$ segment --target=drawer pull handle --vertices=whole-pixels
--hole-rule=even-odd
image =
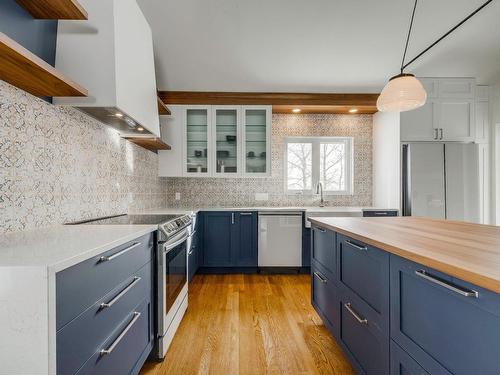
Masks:
[[[103,349],[99,352],[101,356],[111,354],[112,352],[121,341],[123,338],[132,327],[142,314],[138,312],[134,312],[133,315],[134,316],[130,323],[129,323],[121,333],[113,342],[109,347],[108,349]]]
[[[351,305],[351,303],[348,303],[344,304],[345,307],[352,316],[361,324],[368,324],[368,320],[365,318],[361,318],[359,314],[356,312],[354,310]]]
[[[253,214],[249,212],[241,212],[240,215],[243,216],[250,216]]]
[[[387,216],[388,214],[388,212],[374,212],[374,215],[381,216]]]
[[[318,227],[316,228],[319,232],[324,233],[327,231],[325,229]]]
[[[137,247],[142,244],[140,242],[136,242],[130,246],[110,256],[104,256],[100,257],[99,262],[103,262],[110,261],[120,256]]]
[[[351,246],[361,251],[367,251],[368,249],[365,245],[364,247],[359,245],[358,245],[354,243],[349,240],[344,241]]]
[[[320,273],[316,271],[315,273],[314,271],[314,275],[322,282],[320,283],[327,283],[327,279],[320,274]]]
[[[106,303],[101,303],[100,308],[101,309],[109,308],[110,307],[114,304],[120,299],[131,289],[141,280],[141,278],[136,276],[137,277],[134,277],[132,282],[117,295],[110,301]]]
[[[446,281],[439,278],[431,275],[424,270],[418,270],[414,272],[418,276],[443,287],[449,290],[459,294],[463,296],[468,297],[478,298],[479,295],[477,291],[467,289],[463,289],[451,284],[446,282]]]

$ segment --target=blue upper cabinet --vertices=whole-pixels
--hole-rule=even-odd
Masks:
[[[0,3],[0,31],[54,67],[55,61],[56,44],[57,34],[57,21],[53,20],[36,20],[23,8],[14,0],[2,0]]]
[[[220,212],[205,212],[203,215],[203,259],[202,266],[207,267],[257,267],[257,212]]]
[[[468,375],[472,374],[491,375],[500,374],[500,296],[496,294],[428,268],[395,256],[391,256],[391,337],[430,374],[443,374]]]

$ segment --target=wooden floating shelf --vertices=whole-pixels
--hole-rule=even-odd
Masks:
[[[88,20],[88,15],[84,8],[75,0],[16,0],[18,4],[31,14],[35,19],[49,19],[84,20]]]
[[[159,150],[170,150],[171,146],[163,142],[160,138],[156,137],[152,137],[136,136],[130,135],[132,136],[124,136],[122,137],[133,143],[150,151],[156,152]]]
[[[0,79],[1,79],[35,96],[48,96],[52,97],[67,96],[87,96],[87,90],[64,76],[49,64],[23,47],[3,33],[0,33]]]
[[[157,99],[159,115],[171,115],[171,112],[163,102],[160,97],[157,97]]]

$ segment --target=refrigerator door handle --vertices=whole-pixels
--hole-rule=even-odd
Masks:
[[[402,153],[402,168],[403,166],[402,175],[402,216],[411,216],[411,199],[410,195],[411,190],[410,171],[410,144],[403,144]],[[436,131],[437,134],[437,128]]]

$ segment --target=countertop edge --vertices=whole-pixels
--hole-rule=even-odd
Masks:
[[[322,227],[353,238],[390,253],[411,261],[415,262],[457,278],[464,281],[496,293],[500,293],[500,280],[475,272],[466,269],[462,267],[434,259],[428,256],[417,254],[415,252],[403,249],[390,244],[375,240],[345,229],[325,222],[318,218],[313,217],[308,219],[313,223]]]
[[[75,265],[91,258],[114,248],[132,240],[139,237],[152,232],[159,228],[155,225],[148,225],[148,228],[138,228],[137,232],[131,233],[112,241],[85,251],[77,255],[71,257],[49,265],[47,267],[49,273],[56,273],[62,271]]]

